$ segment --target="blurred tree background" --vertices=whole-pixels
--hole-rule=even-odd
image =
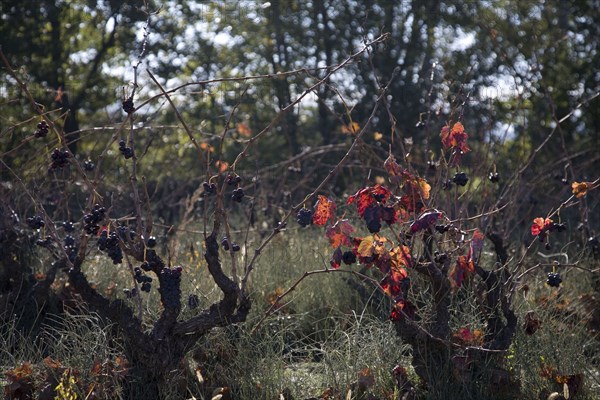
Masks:
[[[394,1],[326,0],[315,2],[289,1],[118,1],[60,0],[13,1],[2,1],[0,33],[2,50],[44,109],[65,132],[76,157],[96,159],[124,119],[120,102],[132,92],[133,68],[140,60],[135,105],[145,104],[137,111],[138,144],[143,148],[161,140],[169,151],[155,152],[140,162],[141,173],[146,177],[156,198],[176,204],[210,174],[169,105],[159,94],[146,69],[168,90],[186,83],[278,73],[275,79],[240,79],[187,86],[173,94],[173,101],[203,148],[214,150],[213,156],[231,164],[249,137],[267,127],[277,114],[366,43],[384,32],[388,39],[335,75],[280,118],[237,168],[268,188],[265,201],[278,203],[300,199],[327,173],[352,139],[346,128],[353,122],[364,127],[382,87],[388,85],[389,94],[374,116],[359,157],[340,172],[330,190],[337,196],[355,190],[370,170],[377,171],[390,150],[399,157],[402,146],[423,175],[428,162],[439,158],[439,128],[460,119],[469,133],[472,147],[485,146],[488,159],[465,159],[465,165],[500,172],[506,189],[510,176],[530,182],[520,195],[525,200],[512,207],[529,207],[534,214],[546,213],[549,205],[571,189],[561,181],[585,180],[600,165],[600,119],[598,111],[600,83],[598,44],[600,25],[597,0],[566,1]],[[50,137],[44,152],[30,139],[40,118],[33,115],[23,93],[4,70],[0,83],[2,98],[0,153],[7,167],[27,170],[31,157],[48,157],[57,140]],[[218,152],[225,123],[234,107],[238,107],[233,117],[221,157]],[[273,165],[288,165],[287,174],[268,175]],[[517,170],[531,156],[532,167],[522,177]],[[107,164],[107,182],[121,174]],[[3,181],[13,179],[4,164],[0,169]],[[121,163],[116,151],[108,149],[114,163]],[[36,171],[30,171],[30,179],[46,179]],[[533,151],[550,136],[541,152]]]

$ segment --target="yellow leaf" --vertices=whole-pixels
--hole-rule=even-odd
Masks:
[[[575,198],[580,198],[586,195],[590,185],[589,184],[588,182],[573,182],[571,186],[572,188],[572,193],[577,197]]]
[[[237,131],[241,136],[246,137],[250,137],[252,136],[252,132],[248,125],[245,123],[238,123],[237,126]]]
[[[357,249],[357,253],[362,257],[368,257],[372,255],[373,253],[374,236],[367,236],[362,239]]]
[[[218,159],[215,163],[215,165],[219,170],[220,173],[227,171],[228,167],[229,169],[229,165],[227,162],[219,160]]]
[[[386,250],[385,245],[388,241],[387,238],[380,236],[376,234],[372,237],[374,238],[373,247],[373,252],[378,255],[381,255],[387,252],[387,248]]]
[[[214,147],[205,142],[201,142],[199,146],[200,146],[201,149],[209,152],[212,153],[214,152]]]
[[[431,186],[427,183],[427,181],[421,178],[418,178],[418,182],[419,184],[422,197],[425,200],[429,199],[430,195]]]
[[[376,141],[380,141],[383,137],[383,134],[377,131],[377,132],[374,133],[374,138]]]
[[[352,134],[354,135],[359,132],[360,128],[359,124],[357,122],[353,122],[347,125],[343,125],[341,128],[342,133],[345,134]]]

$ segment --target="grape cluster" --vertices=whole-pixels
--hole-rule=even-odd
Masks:
[[[126,297],[128,298],[132,298],[136,296],[137,294],[137,290],[135,287],[131,289],[123,289],[123,291]]]
[[[64,239],[64,246],[66,247],[70,247],[75,245],[75,239],[74,237],[70,235],[66,235]]]
[[[442,234],[450,230],[450,229],[452,225],[448,224],[437,224],[439,225],[435,225],[435,227],[436,231]]]
[[[48,171],[54,171],[52,170],[60,169],[68,165],[68,160],[70,156],[68,151],[55,148],[50,156],[52,161]]]
[[[133,156],[133,149],[130,147],[126,146],[126,143],[122,138],[119,142],[119,149],[121,153],[124,157],[126,159],[132,158]]]
[[[565,230],[566,230],[566,224],[553,222],[550,226],[549,229],[550,232],[554,231],[561,232]]]
[[[85,171],[90,172],[94,170],[95,168],[95,164],[91,161],[93,160],[88,159],[86,160],[85,160],[83,165]]]
[[[45,223],[43,219],[40,215],[35,215],[32,217],[30,217],[26,219],[26,221],[28,225],[31,229],[38,229],[45,226]]]
[[[174,268],[163,268],[160,274],[161,276],[160,282],[161,284],[160,288],[163,304],[167,308],[176,308],[180,306],[181,292],[180,288],[182,268],[178,266]]]
[[[312,224],[313,220],[313,211],[307,208],[303,208],[298,211],[296,218],[297,221],[300,226],[305,227]]]
[[[84,225],[84,229],[87,234],[94,235],[98,233],[100,227],[99,225],[103,220],[105,215],[106,209],[98,204],[95,204],[89,214],[85,214],[83,218]]]
[[[10,215],[10,221],[15,225],[20,223],[20,219],[16,212],[13,210],[11,210]]]
[[[148,261],[144,261],[140,266],[140,268],[144,271],[148,272],[152,270],[152,268],[149,262]]]
[[[106,252],[113,262],[113,264],[118,264],[122,262],[123,258],[122,250],[119,245],[119,239],[117,233],[113,231],[109,235],[107,230],[105,228],[100,234],[98,241],[98,246],[99,250]]]
[[[455,174],[452,180],[455,183],[460,186],[465,186],[467,183],[469,179],[466,173],[462,172],[459,172]]]
[[[188,306],[190,309],[194,309],[198,307],[200,305],[198,296],[195,294],[190,294],[188,297]]]
[[[122,107],[124,111],[128,114],[129,114],[133,113],[135,109],[132,96],[128,98],[122,102]]]
[[[227,237],[223,237],[221,244],[224,250],[229,251],[230,247],[229,241]],[[231,245],[231,249],[235,252],[239,251],[240,250],[240,246],[236,243],[232,243]]]
[[[208,195],[216,194],[217,190],[217,187],[215,183],[209,183],[205,181],[205,182],[202,183],[204,191],[202,194],[203,196]]]
[[[62,225],[65,232],[69,233],[74,231],[74,226],[73,222],[69,221],[64,221]]]
[[[452,188],[453,182],[451,179],[446,179],[442,184],[442,188],[445,190],[450,190]]]
[[[50,246],[52,244],[52,240],[53,241],[51,236],[47,236],[43,239],[39,239],[36,241],[36,245],[46,248]]]
[[[151,289],[151,286],[152,278],[142,273],[142,269],[138,267],[137,266],[134,270],[134,277],[137,282],[141,284],[141,290],[148,293]]]
[[[37,124],[37,128],[34,134],[34,137],[38,138],[47,136],[49,129],[49,128],[45,120],[43,120]]]
[[[151,248],[155,247],[157,242],[156,243],[156,238],[154,236],[150,236],[147,241],[147,247]]]
[[[549,272],[547,276],[547,280],[546,282],[549,286],[554,287],[559,287],[562,281],[562,280],[559,273],[555,272]]]
[[[235,175],[230,173],[226,177],[226,183],[229,185],[236,185],[240,183],[242,179],[241,178],[239,175]]]
[[[354,252],[350,251],[345,251],[342,256],[342,260],[346,265],[350,265],[355,263],[357,259],[356,255]]]
[[[493,183],[498,183],[500,178],[498,173],[496,172],[490,172],[488,176],[488,179]]]
[[[435,251],[434,254],[434,261],[438,264],[444,264],[448,259],[449,258],[447,253],[445,252],[441,252]]]
[[[245,194],[243,188],[237,188],[233,190],[231,197],[232,200],[236,202],[241,203],[242,200]]]
[[[375,233],[381,231],[381,220],[382,214],[381,207],[377,205],[371,205],[364,210],[363,218],[365,221],[368,229],[370,233]]]
[[[127,226],[123,225],[118,225],[116,228],[116,232],[119,238],[125,242],[126,241],[133,238],[131,235],[132,233]]]
[[[426,162],[428,163],[427,164],[428,170],[432,171],[430,172],[435,172],[437,170],[438,164],[437,162],[430,160]]]
[[[75,238],[71,235],[66,235],[63,241],[64,246],[63,247],[65,252],[71,261],[74,262],[75,260],[76,255],[77,255]]]

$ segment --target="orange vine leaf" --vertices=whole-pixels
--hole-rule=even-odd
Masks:
[[[590,187],[590,183],[588,182],[573,182],[571,185],[572,189],[572,193],[577,197],[575,198],[580,198],[586,195]]]
[[[538,217],[533,220],[533,223],[531,227],[531,233],[532,235],[537,236],[543,233],[549,229],[552,225],[553,221],[551,219],[547,218]]]
[[[474,273],[475,269],[473,260],[468,258],[468,256],[458,256],[457,261],[451,269],[449,273],[450,280],[455,288],[459,288],[465,280],[469,278]]]
[[[334,215],[336,207],[334,202],[323,195],[319,195],[318,200],[315,206],[315,212],[313,216],[313,224],[323,226],[327,223],[328,220],[334,218]]]
[[[349,247],[353,247],[352,238],[352,234],[356,229],[351,225],[347,219],[342,220],[338,220],[335,224],[331,226],[326,229],[326,235],[329,239],[330,243],[333,248],[337,248],[343,245]]]

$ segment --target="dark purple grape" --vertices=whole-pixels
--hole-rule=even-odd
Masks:
[[[230,247],[229,246],[229,242],[227,237],[223,237],[221,244],[224,250],[228,251]]]
[[[160,286],[159,290],[161,294],[162,301],[165,308],[177,308],[181,306],[181,290],[180,288],[182,268],[178,266],[173,268],[163,268],[160,274]]]
[[[145,281],[141,283],[141,291],[143,291],[149,293],[151,289],[151,283]]]
[[[128,98],[122,102],[122,107],[125,113],[130,114],[134,112],[135,110],[133,99],[134,98],[130,97]]]
[[[446,232],[450,229],[451,225],[449,224],[437,224],[439,225],[435,225],[435,229],[441,234],[445,233]]]
[[[547,274],[547,284],[552,287],[559,287],[562,281],[562,280],[559,273],[555,272],[552,272]]]
[[[150,236],[148,239],[147,244],[148,247],[152,248],[156,246],[156,238],[154,236]]]
[[[34,134],[35,138],[45,137],[47,136],[49,129],[49,128],[45,120],[43,120],[38,123],[37,128]]]
[[[88,172],[90,172],[94,170],[95,168],[95,164],[89,159],[84,161],[84,170]]]
[[[53,241],[51,236],[47,236],[43,239],[39,239],[36,241],[36,245],[47,248],[48,247],[52,244]]]
[[[188,297],[188,306],[190,309],[194,309],[198,307],[200,304],[198,296],[194,294],[190,294]]]
[[[75,240],[73,236],[69,235],[66,235],[64,239],[64,245],[67,246],[73,246],[75,244]]]
[[[204,195],[211,195],[216,193],[217,192],[217,188],[215,183],[202,182],[204,183],[202,183],[204,191],[203,194]]]
[[[241,177],[238,175],[236,175],[231,173],[227,175],[226,179],[226,183],[229,185],[236,185],[240,183],[241,181]]]
[[[31,229],[39,229],[45,226],[45,222],[43,218],[39,215],[35,215],[32,217],[30,217],[26,219],[26,221],[28,225]]]
[[[350,265],[355,263],[357,259],[356,255],[354,252],[350,251],[345,251],[342,256],[342,260],[346,265]]]
[[[303,227],[305,227],[312,224],[313,220],[313,211],[307,208],[303,208],[298,211],[296,219],[299,225]]]
[[[51,159],[52,161],[48,171],[54,171],[52,170],[60,169],[68,165],[68,160],[70,157],[69,151],[55,148],[51,155]]]
[[[144,261],[140,266],[141,269],[147,272],[151,271],[152,269],[151,265],[146,261]]]
[[[245,195],[244,190],[241,188],[236,188],[238,189],[234,189],[231,196],[232,200],[236,202],[242,202],[242,200]]]
[[[465,186],[467,183],[469,179],[466,173],[462,172],[459,172],[455,174],[452,180],[455,183],[460,186]]]

